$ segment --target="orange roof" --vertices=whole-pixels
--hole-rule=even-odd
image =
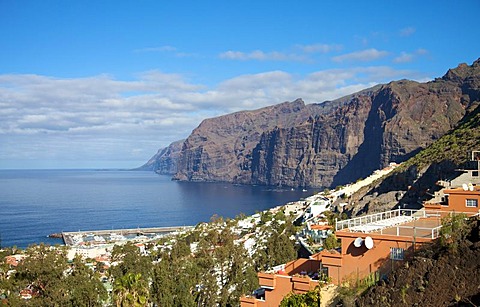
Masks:
[[[449,189],[445,189],[445,193],[456,193],[456,192],[464,194],[474,194],[480,192],[480,186],[474,185],[470,187],[466,190],[462,187],[453,188]],[[471,189],[473,190],[470,190]]]
[[[322,255],[326,254],[335,255],[341,255],[341,253],[334,249],[326,250],[325,249],[321,251],[320,254]]]
[[[311,229],[314,230],[327,230],[332,229],[332,226],[328,225],[311,225]]]
[[[10,265],[15,266],[17,266],[22,260],[26,258],[26,256],[25,255],[17,254],[18,255],[14,255],[6,256],[5,258],[5,262]]]
[[[94,259],[98,262],[101,262],[110,261],[110,258],[109,257],[105,255],[100,255],[102,256],[98,256]]]

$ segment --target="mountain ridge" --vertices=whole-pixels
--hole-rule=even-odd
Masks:
[[[204,120],[183,143],[181,149],[170,150],[170,156],[163,155],[164,162],[168,159],[177,165],[174,179],[190,181],[219,181],[235,183],[301,187],[330,187],[354,181],[367,175],[391,162],[403,162],[425,148],[453,128],[466,115],[478,105],[480,94],[480,58],[471,65],[463,64],[448,70],[444,76],[425,83],[406,80],[394,81],[367,89],[335,100],[317,104],[306,104],[300,99],[251,111],[242,111]],[[159,173],[175,170],[164,163],[162,168],[153,168]]]

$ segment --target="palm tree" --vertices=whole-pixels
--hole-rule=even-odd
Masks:
[[[149,291],[146,282],[140,278],[142,277],[140,273],[135,274],[131,273],[127,273],[127,274],[123,276],[115,281],[113,290],[114,294],[115,303],[117,307],[132,306],[146,306],[148,302]]]

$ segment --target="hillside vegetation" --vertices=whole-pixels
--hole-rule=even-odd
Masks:
[[[471,159],[471,151],[480,150],[480,107],[476,101],[474,110],[462,119],[456,127],[408,160],[388,175],[359,190],[348,199],[348,205],[345,209],[348,214],[352,216],[388,210],[400,206],[406,208],[420,208],[423,201],[429,199],[433,192],[441,188],[435,184],[439,180],[449,178],[455,175],[457,169],[461,168],[464,163]]]
[[[400,171],[415,165],[419,168],[423,168],[431,164],[448,160],[457,165],[464,163],[470,159],[470,152],[474,150],[480,150],[480,106],[476,106],[478,107],[471,113],[454,129],[443,136],[438,140],[406,162],[404,164],[399,170]]]
[[[437,240],[431,246],[419,251],[413,260],[390,275],[387,280],[371,288],[356,300],[356,306],[479,306],[480,300],[480,220],[477,218],[469,222],[461,221],[449,221],[456,223],[457,227],[451,235],[455,240]]]

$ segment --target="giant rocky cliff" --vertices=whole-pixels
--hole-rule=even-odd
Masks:
[[[384,167],[390,162],[402,162],[427,146],[451,129],[471,110],[477,106],[480,100],[480,58],[471,65],[461,64],[456,68],[450,70],[442,77],[426,83],[403,80],[377,86],[334,101],[307,105],[300,99],[252,111],[244,111],[204,120],[185,141],[171,145],[149,161],[155,171],[168,174],[175,173],[174,179],[193,181],[217,181],[248,184],[301,187],[330,187],[354,181]]]

